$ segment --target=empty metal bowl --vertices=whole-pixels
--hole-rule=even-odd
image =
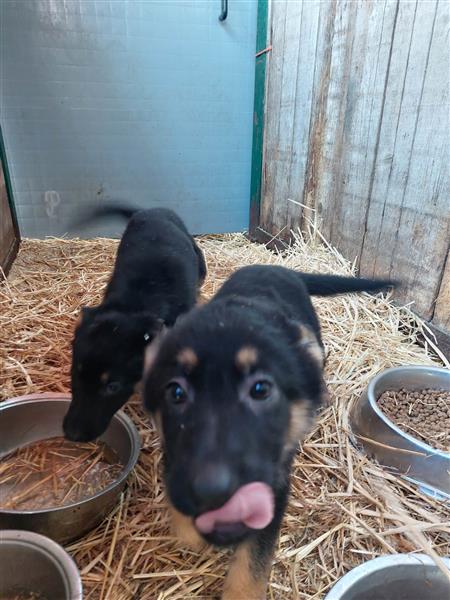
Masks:
[[[397,554],[375,558],[354,568],[342,578],[338,582],[326,596],[324,600],[447,600],[450,596],[450,559],[443,559],[449,569],[448,577],[440,570],[429,556],[422,554]]]
[[[8,530],[0,532],[0,598],[29,597],[38,598],[44,600],[82,600],[82,588],[81,579],[77,568],[73,560],[62,547],[47,537],[29,531]]]
[[[46,535],[61,543],[65,543],[80,537],[99,523],[112,509],[117,502],[120,494],[124,487],[128,476],[137,462],[140,446],[139,434],[131,420],[119,411],[113,418],[109,427],[100,439],[116,452],[123,466],[123,470],[116,480],[100,492],[81,501],[61,507],[35,510],[5,510],[0,508],[0,529],[25,529]],[[14,399],[0,404],[0,459],[18,448],[36,441],[63,435],[62,422],[70,404],[70,395],[58,394],[38,394]]]
[[[420,440],[403,431],[384,414],[376,402],[383,392],[403,388],[414,390],[430,388],[450,390],[450,371],[442,368],[423,366],[406,366],[385,370],[372,380],[352,410],[350,420],[355,442],[363,446],[369,455],[377,459],[380,464],[394,468],[407,479],[419,485],[425,493],[444,498],[450,498],[450,454],[433,448]]]

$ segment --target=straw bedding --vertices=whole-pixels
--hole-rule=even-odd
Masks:
[[[328,355],[326,373],[331,399],[296,458],[292,479],[292,495],[284,521],[267,598],[321,599],[338,578],[360,562],[385,553],[425,550],[437,559],[450,553],[450,514],[443,504],[420,495],[414,487],[375,465],[352,447],[348,435],[348,416],[351,406],[371,377],[386,367],[407,364],[442,364],[446,359],[437,355],[423,325],[406,309],[397,309],[386,298],[363,295],[314,300],[321,319]],[[103,600],[215,598],[220,593],[228,562],[226,552],[209,549],[200,554],[179,547],[169,532],[164,493],[159,474],[161,460],[156,432],[135,399],[126,409],[140,429],[143,447],[135,473],[116,510],[97,529],[67,548],[81,569],[86,600]],[[69,390],[70,341],[80,305],[98,303],[112,266],[118,242],[102,238],[91,241],[51,239],[44,241],[25,240],[9,278],[0,287],[0,387],[2,399],[25,393]],[[209,298],[236,267],[254,263],[277,263],[304,270],[348,274],[352,268],[338,253],[321,242],[300,239],[282,256],[250,242],[242,235],[203,237],[200,241],[209,265],[209,275],[202,292],[203,299]],[[419,333],[429,339],[423,349],[416,342]]]

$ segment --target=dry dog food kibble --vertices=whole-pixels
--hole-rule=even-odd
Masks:
[[[414,391],[403,388],[397,391],[386,391],[379,397],[377,402],[381,409],[400,429],[439,450],[450,451],[450,391],[427,389]]]
[[[72,443],[60,437],[36,442],[17,450],[0,461],[0,509],[19,510],[36,510],[64,506],[89,497],[101,491],[116,479],[123,468],[117,456],[109,447],[102,443]]]

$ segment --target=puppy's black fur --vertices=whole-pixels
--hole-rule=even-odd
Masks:
[[[181,220],[174,212],[162,208],[137,211],[127,207],[110,206],[95,212],[90,217],[117,215],[130,219],[120,243],[113,272],[100,306],[83,308],[81,318],[73,339],[72,382],[72,401],[63,425],[67,439],[88,441],[97,437],[105,431],[113,415],[130,397],[141,378],[145,345],[150,343],[163,326],[171,327],[179,315],[187,311],[195,304],[199,287],[204,281],[206,270],[203,254]]]
[[[387,286],[390,282],[322,275],[303,274],[278,266],[249,266],[236,272],[209,303],[192,311],[178,322],[172,330],[156,339],[147,352],[144,381],[144,399],[146,408],[154,415],[161,428],[165,463],[165,477],[169,498],[176,512],[191,518],[224,505],[241,486],[258,480],[271,486],[275,499],[275,516],[269,526],[259,531],[247,529],[242,523],[217,529],[204,537],[213,544],[240,544],[235,563],[231,569],[224,597],[231,598],[238,593],[236,580],[243,576],[249,582],[245,592],[252,598],[264,588],[288,494],[291,463],[298,443],[311,427],[314,415],[325,394],[323,375],[323,349],[319,322],[309,295],[325,296],[348,292],[378,290]]]

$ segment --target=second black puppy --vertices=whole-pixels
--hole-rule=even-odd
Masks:
[[[129,222],[120,242],[114,269],[100,306],[83,308],[73,341],[72,378],[72,402],[63,424],[65,436],[72,441],[89,441],[101,435],[106,429],[114,413],[121,408],[133,393],[141,378],[145,348],[164,326],[171,327],[180,314],[189,310],[196,302],[198,291],[206,275],[206,267],[203,254],[181,220],[174,212],[162,208],[136,211],[128,208],[112,206],[96,212],[90,217],[117,215],[128,217]]]
[[[237,271],[209,303],[192,311],[149,347],[146,354],[144,382],[144,400],[160,427],[164,452],[166,485],[177,534],[186,541],[197,543],[202,539],[214,544],[237,544],[237,550],[225,583],[223,598],[229,600],[252,600],[264,598],[274,550],[288,495],[291,464],[298,444],[311,427],[314,415],[324,396],[323,366],[324,356],[319,323],[309,295],[325,296],[348,292],[381,289],[389,282],[329,276],[303,274],[278,266],[250,266]]]

